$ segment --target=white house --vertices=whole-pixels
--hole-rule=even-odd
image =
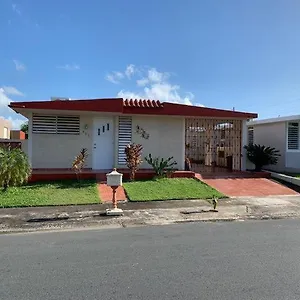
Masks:
[[[106,170],[114,167],[125,168],[125,155],[124,150],[127,144],[132,142],[143,144],[143,155],[150,155],[166,158],[173,156],[179,170],[184,170],[188,138],[192,138],[188,156],[193,154],[192,147],[201,154],[203,163],[210,166],[222,162],[222,158],[230,156],[231,167],[235,170],[245,169],[245,156],[242,155],[243,147],[247,142],[247,128],[246,123],[248,119],[256,118],[258,114],[185,105],[149,100],[125,100],[121,98],[114,98],[110,99],[66,100],[20,102],[13,102],[9,105],[14,111],[23,115],[29,120],[28,145],[28,153],[33,169],[63,169],[70,168],[75,155],[83,148],[87,148],[89,153],[87,168],[94,170]],[[219,134],[220,129],[228,127],[228,134]],[[218,141],[218,137],[228,140],[226,142]],[[145,161],[141,168],[149,168]],[[220,159],[216,161],[214,157],[220,155]],[[229,124],[230,126],[221,126],[217,124]]]
[[[291,116],[281,117],[259,120],[253,120],[247,123],[249,142],[273,147],[279,150],[281,155],[277,165],[272,166],[268,166],[269,169],[277,171],[296,172],[300,171],[300,115],[293,115]]]

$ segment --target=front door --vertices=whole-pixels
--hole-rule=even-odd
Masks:
[[[100,117],[94,119],[93,126],[93,169],[112,169],[114,160],[114,129],[113,127],[114,123],[112,117]]]

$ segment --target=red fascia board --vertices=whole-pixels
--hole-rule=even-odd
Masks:
[[[14,102],[10,103],[9,107],[13,109],[15,108],[32,109],[58,110],[63,110],[86,111],[90,111],[122,113],[123,109],[123,98],[113,98],[111,99],[100,99],[78,100],[66,100],[44,101],[18,102]]]
[[[221,118],[232,118],[251,119],[259,117],[254,113],[241,112],[235,111],[223,110],[211,108],[186,105],[163,102],[163,107],[153,109],[149,108],[137,107],[123,107],[123,114],[130,114],[153,115],[164,115],[175,116],[198,117],[207,117],[214,118],[212,117]]]
[[[196,117],[207,117],[230,118],[238,118],[249,119],[256,118],[259,116],[255,113],[251,113],[235,111],[226,110],[204,107],[194,106],[178,104],[170,103],[164,103],[164,108],[168,115],[176,115]]]

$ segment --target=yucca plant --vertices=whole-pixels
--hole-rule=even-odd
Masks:
[[[21,149],[15,148],[9,146],[7,147],[0,148],[0,185],[5,192],[10,186],[18,186],[23,184],[27,182],[31,174],[31,168],[27,156]]]
[[[72,166],[72,168],[76,174],[77,180],[80,181],[81,179],[81,174],[84,167],[85,166],[88,155],[88,152],[86,148],[82,148],[82,149],[78,155],[77,155],[73,161]]]
[[[125,156],[125,158],[128,169],[129,167],[130,173],[130,179],[132,182],[135,178],[136,173],[139,167],[142,162],[142,154],[143,146],[139,144],[131,143],[133,144],[128,144],[125,149],[126,158]]]
[[[149,154],[145,159],[148,164],[151,165],[157,177],[161,177],[165,176],[167,171],[172,172],[173,170],[173,166],[177,165],[177,162],[173,160],[173,156],[166,159],[158,157],[153,158],[151,154]]]
[[[278,157],[280,157],[280,151],[275,149],[271,147],[267,147],[263,145],[255,144],[249,144],[248,146],[244,146],[247,152],[247,157],[251,163],[252,162],[255,166],[255,171],[261,171],[263,166],[269,165],[273,165],[277,164],[278,160]]]

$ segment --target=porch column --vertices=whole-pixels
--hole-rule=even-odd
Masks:
[[[32,163],[32,145],[33,141],[32,126],[32,113],[30,113],[30,115],[28,117],[28,159],[32,169],[33,166]]]
[[[182,159],[181,164],[178,165],[178,168],[182,170],[185,170],[185,166],[186,152],[186,120],[187,119],[183,118],[182,125],[182,142],[183,140],[182,147]]]
[[[241,161],[241,171],[246,171],[247,159],[247,153],[245,149],[244,148],[245,145],[248,145],[248,133],[247,120],[243,120],[242,123],[242,127],[241,148],[242,146],[241,153],[242,154]]]

